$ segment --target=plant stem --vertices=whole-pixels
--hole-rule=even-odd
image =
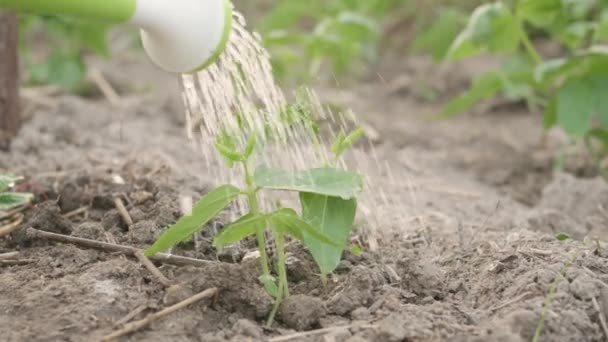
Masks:
[[[271,326],[277,313],[281,303],[283,299],[289,297],[289,292],[286,272],[285,259],[285,245],[284,234],[280,232],[275,232],[275,238],[277,253],[277,269],[279,277],[278,290],[274,305],[272,310],[267,321],[267,327]]]
[[[529,36],[525,30],[524,21],[516,10],[514,15],[515,15],[518,25],[519,35],[523,45],[525,49],[528,54],[533,60],[536,65],[543,63],[543,59],[534,46]],[[517,6],[517,0],[516,3]]]
[[[251,214],[258,214],[259,210],[257,194],[257,190],[254,185],[252,177],[248,166],[247,161],[243,161],[243,168],[245,175],[245,180],[248,187],[247,192],[247,196],[249,208]],[[264,235],[265,226],[259,226],[256,231],[256,235],[258,248],[260,255],[260,261],[262,269],[262,275],[267,277],[270,273],[267,253],[266,250],[266,243]]]
[[[279,287],[284,287],[284,296],[285,298],[289,297],[289,292],[287,279],[286,268],[285,247],[285,243],[284,234],[280,232],[277,232],[276,237],[277,260],[277,264],[279,279]]]

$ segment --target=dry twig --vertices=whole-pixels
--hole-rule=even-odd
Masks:
[[[116,106],[120,105],[121,101],[121,98],[112,86],[99,69],[92,69],[89,75],[91,79],[102,93],[106,99],[110,102],[111,105]]]
[[[593,305],[598,314],[601,326],[605,335],[605,338],[608,339],[608,324],[607,324],[605,315],[595,297],[593,297],[592,300]]]
[[[373,329],[377,328],[377,325],[367,324],[356,324],[352,325],[338,326],[303,332],[293,334],[276,337],[269,340],[271,342],[282,342],[297,339],[304,337],[308,337],[323,334],[352,328],[367,329]]]
[[[124,222],[130,228],[133,224],[134,223],[122,200],[118,197],[114,199],[114,202],[115,206]]]
[[[162,274],[160,270],[151,262],[149,258],[144,255],[141,251],[139,251],[134,254],[141,263],[153,274],[162,285],[166,287],[170,287],[172,284],[172,282]]]
[[[95,249],[107,252],[118,252],[130,256],[135,256],[135,253],[143,251],[134,247],[114,244],[59,234],[39,230],[32,228],[28,228],[26,231],[28,237],[57,242],[72,244],[81,247]],[[179,266],[183,266],[188,265],[201,267],[216,263],[215,262],[186,257],[172,255],[164,253],[159,253],[149,258],[152,259],[151,260]]]
[[[35,262],[35,260],[33,259],[18,259],[16,260],[0,260],[0,266],[11,266],[24,265],[29,264]]]
[[[107,336],[102,339],[103,342],[114,340],[118,338],[137,331],[145,327],[151,323],[168,315],[174,312],[197,302],[203,299],[215,296],[218,292],[218,288],[212,288],[204,291],[187,299],[172,306],[166,308],[158,312],[149,315],[144,319],[127,324],[121,329]]]
[[[0,227],[0,238],[8,235],[18,230],[20,224],[23,222],[24,216],[22,213],[19,213],[16,220],[4,226]]]
[[[65,218],[68,219],[86,212],[91,208],[88,206],[84,206],[79,208],[62,215],[64,219]]]
[[[19,255],[19,252],[16,251],[12,252],[4,253],[0,254],[0,260],[14,259],[15,257]]]

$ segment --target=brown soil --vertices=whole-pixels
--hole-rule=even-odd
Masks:
[[[0,330],[3,341],[95,341],[117,329],[116,323],[135,309],[142,308],[135,320],[212,286],[221,289],[218,297],[189,306],[127,337],[123,341],[263,341],[298,332],[325,329],[315,334],[293,336],[293,341],[530,341],[538,324],[549,289],[564,264],[575,256],[548,312],[542,341],[603,341],[606,337],[600,323],[608,312],[608,254],[602,241],[608,236],[608,187],[602,179],[576,177],[588,174],[585,162],[566,163],[570,174],[552,172],[561,136],[553,133],[543,145],[540,119],[518,107],[495,103],[452,120],[435,120],[431,115],[439,108],[438,102],[464,87],[467,75],[480,70],[480,63],[445,68],[434,66],[421,58],[397,63],[389,61],[377,69],[379,76],[344,89],[324,86],[322,93],[328,102],[351,107],[380,133],[376,146],[380,159],[391,165],[399,185],[380,177],[378,184],[390,190],[388,204],[377,208],[382,221],[371,224],[379,244],[357,257],[347,255],[325,289],[321,286],[309,257],[296,245],[292,245],[289,269],[293,297],[284,303],[272,331],[261,328],[273,302],[257,282],[257,263],[250,258],[236,263],[217,262],[201,268],[160,265],[160,270],[178,286],[166,290],[137,260],[110,253],[29,239],[22,230],[0,241],[0,253],[18,250],[22,259],[33,259],[28,265],[0,266]],[[123,95],[123,106],[113,107],[104,101],[63,96],[52,98],[53,106],[38,109],[16,139],[11,152],[0,154],[0,168],[28,176],[21,189],[36,193],[36,201],[21,226],[145,248],[179,216],[179,195],[201,196],[213,182],[198,155],[190,149],[184,134],[176,80],[159,72],[137,58],[122,57],[100,66]],[[198,240],[175,249],[173,253],[212,261],[219,258],[209,243],[209,232],[204,232]],[[128,228],[114,206],[114,197],[122,197],[135,224]],[[557,242],[555,233],[568,232],[575,240]],[[157,86],[143,95],[134,92],[144,83]],[[61,216],[86,205],[86,212],[67,218]],[[435,103],[429,102],[429,90],[441,96]]]

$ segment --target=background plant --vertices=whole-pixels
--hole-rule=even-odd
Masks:
[[[5,174],[0,174],[0,211],[7,211],[16,207],[29,203],[34,195],[26,193],[15,192],[9,191],[17,182],[22,180],[24,178]]]
[[[459,113],[481,101],[501,94],[512,101],[524,101],[533,112],[544,112],[544,124],[547,129],[557,125],[563,129],[574,139],[584,139],[591,145],[591,141],[600,141],[599,153],[605,154],[608,150],[608,104],[604,94],[608,81],[608,49],[603,45],[608,39],[608,2],[596,0],[520,0],[516,1],[500,1],[484,4],[476,8],[470,17],[466,26],[452,43],[446,56],[447,60],[457,60],[487,53],[503,56],[503,62],[500,68],[477,77],[469,90],[446,105],[442,114],[448,116]],[[544,58],[533,43],[536,38],[558,43],[563,57],[555,58]]]
[[[109,26],[101,23],[61,17],[30,15],[20,15],[19,20],[20,37],[19,52],[26,71],[25,83],[32,85],[56,85],[73,92],[81,92],[84,87],[84,80],[86,73],[86,66],[84,59],[85,53],[92,53],[101,56],[108,56],[109,51],[106,39]],[[32,42],[39,42],[33,45]]]
[[[245,187],[241,189],[233,185],[223,185],[210,192],[194,205],[191,214],[184,216],[172,226],[146,251],[146,255],[153,255],[169,248],[189,238],[240,196],[245,196],[249,209],[247,213],[227,226],[214,238],[213,245],[217,248],[222,248],[251,236],[256,236],[259,253],[262,273],[259,279],[269,294],[275,298],[275,304],[267,325],[271,324],[282,300],[289,295],[285,261],[285,240],[287,236],[301,241],[307,246],[318,265],[323,279],[336,268],[347,245],[348,238],[353,228],[357,205],[356,197],[362,188],[362,180],[360,175],[331,167],[316,168],[306,171],[288,171],[259,166],[253,171],[253,161],[254,150],[261,147],[253,133],[244,146],[239,147],[235,136],[226,133],[219,136],[215,143],[216,149],[231,167],[238,165],[243,169]],[[261,212],[258,201],[258,192],[263,191],[278,190],[298,193],[302,209],[303,215],[299,216],[294,209],[278,208],[271,212]],[[358,130],[347,136],[341,135],[336,141],[334,150],[336,159],[362,135]],[[265,236],[267,229],[272,233],[276,246],[276,272],[278,280],[272,275],[266,250],[267,242]]]

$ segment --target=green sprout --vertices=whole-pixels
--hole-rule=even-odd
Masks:
[[[26,204],[30,202],[34,195],[27,193],[13,192],[9,191],[15,184],[17,182],[22,180],[24,178],[10,175],[0,174],[0,211],[7,211],[12,209]]]
[[[208,193],[195,204],[190,215],[184,216],[172,226],[146,251],[146,255],[150,256],[168,249],[189,238],[240,196],[245,196],[249,208],[247,213],[227,226],[214,238],[213,246],[220,249],[251,236],[256,236],[260,257],[261,273],[259,280],[269,294],[276,300],[267,322],[269,327],[272,323],[282,300],[289,296],[285,259],[285,240],[288,236],[302,242],[310,251],[320,270],[322,282],[326,283],[327,275],[336,269],[347,246],[349,236],[353,228],[357,205],[356,197],[362,189],[362,179],[360,175],[333,167],[317,168],[305,171],[287,171],[258,166],[254,171],[252,155],[259,145],[256,141],[256,136],[252,134],[243,148],[238,149],[236,137],[224,132],[215,141],[215,149],[231,167],[238,165],[243,169],[245,187],[241,189],[229,184],[220,186]],[[294,209],[280,208],[271,212],[262,212],[259,207],[258,194],[264,190],[277,190],[299,193],[302,213],[301,217]],[[333,146],[336,159],[363,134],[357,131],[347,136],[340,135]],[[265,231],[270,231],[276,243],[276,271],[277,279],[272,275],[266,250]]]

